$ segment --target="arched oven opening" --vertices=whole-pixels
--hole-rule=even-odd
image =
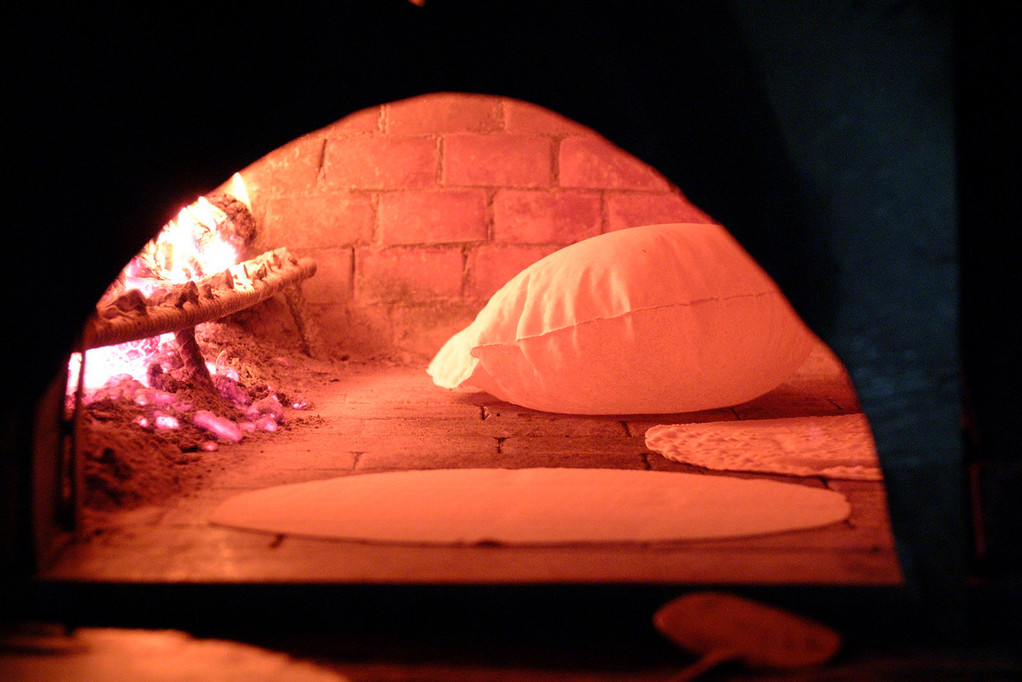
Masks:
[[[730,316],[716,336],[689,333],[665,351],[713,367],[704,380],[657,404],[645,396],[665,390],[655,379],[638,380],[647,359],[621,359],[637,394],[606,409],[590,401],[568,404],[556,392],[535,410],[535,389],[453,392],[436,377],[441,348],[520,272],[575,243],[612,239],[602,259],[628,261],[629,234],[666,224],[684,240],[716,224],[658,172],[620,149],[598,133],[539,106],[509,98],[459,93],[436,93],[364,109],[282,146],[186,208],[135,256],[104,295],[81,335],[83,350],[71,358],[65,415],[71,426],[59,471],[59,505],[76,532],[41,575],[55,580],[164,581],[176,576],[190,581],[485,582],[535,581],[716,583],[899,585],[902,580],[887,515],[880,467],[868,426],[844,367],[818,337],[790,339],[743,309],[712,312]],[[478,531],[502,549],[446,537],[443,518],[404,543],[375,542],[375,516],[407,519],[423,513],[410,494],[371,503],[364,538],[356,528],[310,530],[300,524],[310,510],[288,509],[300,526],[253,535],[220,518],[220,508],[243,494],[282,485],[383,473],[565,470],[695,474],[768,480],[831,493],[851,508],[837,520],[814,506],[770,531],[731,529],[716,517],[721,510],[755,519],[776,503],[767,491],[678,513],[711,526],[694,538],[666,533],[650,552],[639,530],[630,549],[598,526],[559,553],[530,542],[527,514],[505,538],[484,515]],[[682,305],[684,326],[712,325],[704,297],[740,274],[743,261],[716,263],[700,252],[678,266],[704,293]],[[743,370],[731,369],[726,354],[747,352],[746,325],[775,339]],[[615,329],[598,337],[618,355],[643,352]],[[673,263],[659,263],[640,273],[610,270],[612,277],[670,278]],[[556,545],[568,506],[537,521]],[[571,369],[562,352],[554,366],[534,369],[544,385]],[[637,321],[635,335],[669,335],[673,323]],[[737,371],[754,388],[716,397]],[[547,317],[562,296],[530,289]],[[602,283],[586,280],[571,301],[582,300]],[[627,501],[611,517],[639,513]],[[693,409],[656,409],[646,404],[693,405]],[[626,388],[607,383],[601,391],[622,394]],[[582,392],[584,381],[576,378],[567,392]],[[585,319],[574,334],[599,324]],[[555,288],[578,286],[567,278]]]
[[[964,530],[955,318],[954,194],[946,18],[939,9],[902,7],[869,24],[805,8],[676,9],[667,22],[633,8],[604,14],[551,7],[539,12],[438,1],[338,7],[327,16],[235,17],[228,23],[248,47],[225,57],[231,68],[210,69],[208,54],[184,49],[155,57],[143,30],[87,43],[81,64],[62,53],[33,55],[23,72],[50,85],[14,128],[34,132],[12,143],[36,201],[11,203],[13,222],[39,225],[39,196],[62,191],[39,231],[26,232],[29,254],[49,253],[41,264],[14,258],[10,292],[34,281],[37,295],[12,301],[11,316],[37,332],[10,334],[12,385],[24,386],[30,403],[6,394],[5,495],[4,572],[41,583],[57,613],[76,610],[63,587],[191,583],[245,583],[366,585],[649,586],[664,590],[726,584],[744,587],[848,588],[858,594],[920,594],[938,629],[959,621],[964,557],[977,552]],[[713,224],[731,231],[776,281],[819,336],[803,362],[763,396],[692,413],[575,415],[523,407],[486,393],[454,394],[433,384],[424,366],[516,272],[582,240],[658,223]],[[850,503],[847,519],[818,528],[736,539],[529,548],[490,538],[467,547],[335,540],[209,524],[213,512],[234,496],[291,483],[406,471],[495,468],[608,469],[776,481],[836,494]],[[248,212],[256,229],[229,277],[216,266],[193,283],[165,287],[162,302],[112,290],[93,321],[93,304],[162,227],[201,196],[217,206],[216,228]],[[129,319],[172,318],[159,332],[177,336],[138,377],[106,389],[134,406],[120,411],[85,401],[86,386],[59,376],[71,351],[108,347],[98,330],[118,326],[121,312]],[[676,441],[750,444],[754,425],[789,469],[735,473],[734,461],[695,461],[647,447],[647,432],[665,424]],[[870,453],[876,436],[887,481],[842,478],[790,454],[807,440],[855,442],[851,458]],[[158,410],[179,381],[212,381],[217,409]],[[108,17],[75,18],[56,42],[69,47],[115,27]],[[170,434],[170,467],[151,466],[136,457]],[[162,39],[185,23],[169,9],[146,25]],[[198,24],[193,43],[223,45],[223,22]],[[980,504],[975,526],[994,546],[1002,530]],[[196,90],[181,95],[182,74],[198,76]],[[83,444],[101,421],[107,437]],[[999,486],[978,467],[976,485]],[[876,39],[829,42],[830,34]]]

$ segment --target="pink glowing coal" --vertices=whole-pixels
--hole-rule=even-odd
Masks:
[[[196,406],[180,389],[187,388],[175,373],[183,364],[178,341],[173,332],[72,353],[68,366],[68,405],[87,405],[101,400],[131,402],[145,411],[133,420],[139,428],[151,431],[180,429],[183,423],[189,423],[207,432],[211,440],[200,445],[201,450],[215,450],[219,440],[239,443],[247,432],[277,432],[284,422],[284,407],[275,393],[254,399],[242,384],[225,350],[214,362],[204,362],[217,394],[241,416],[233,419]],[[101,299],[100,304],[122,297],[128,292],[137,291],[145,301],[155,300],[198,279],[222,272],[238,264],[243,246],[226,213],[201,196],[197,201],[181,210],[125,267]],[[247,205],[247,195],[240,177],[236,174],[230,194]],[[296,397],[289,406],[301,410],[310,407],[305,400]]]

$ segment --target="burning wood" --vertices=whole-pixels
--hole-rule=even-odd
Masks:
[[[231,454],[212,454],[240,440],[269,438],[307,422],[316,423],[318,418],[304,412],[312,406],[299,392],[326,369],[310,359],[313,369],[305,364],[295,348],[252,336],[239,325],[228,322],[210,322],[196,327],[196,338],[208,357],[217,358],[207,365],[220,399],[215,405],[208,394],[188,384],[173,338],[147,339],[143,358],[151,368],[145,382],[123,373],[92,392],[78,410],[75,449],[82,472],[81,497],[88,518],[102,525],[101,512],[157,503],[193,489],[212,472],[224,469]],[[90,350],[89,357],[118,347]]]
[[[224,240],[229,243],[238,245],[242,249],[247,248],[254,240],[256,233],[256,223],[246,199],[237,197],[226,192],[217,192],[205,195],[207,200],[215,207],[223,211],[225,218],[217,227]],[[239,176],[235,176],[236,182],[240,182]]]
[[[144,296],[139,289],[128,289],[116,296],[100,302],[96,313],[88,322],[82,336],[82,348],[87,349],[117,344],[185,329],[206,321],[216,320],[257,304],[315,274],[316,264],[310,259],[297,259],[283,247],[263,254],[254,259],[230,267],[206,278],[156,290],[151,296]]]
[[[170,448],[160,459],[179,464],[187,459],[173,454],[216,451],[219,441],[238,443],[248,434],[277,432],[284,423],[285,410],[277,391],[268,384],[242,384],[238,371],[223,364],[223,352],[215,364],[204,360],[195,329],[260,303],[278,293],[284,294],[294,316],[300,313],[299,284],[316,272],[313,260],[296,258],[285,248],[275,249],[238,263],[255,236],[255,223],[246,203],[230,194],[212,194],[187,207],[131,260],[101,299],[81,334],[80,353],[73,354],[69,368],[69,409],[75,422],[74,448],[90,487],[76,497],[92,507],[94,502],[124,504],[144,495],[125,492],[154,486],[139,480],[139,452],[151,454]],[[298,396],[287,403],[296,410],[310,405]],[[300,333],[305,335],[307,321],[295,319]],[[178,443],[170,443],[166,435],[177,434]],[[148,443],[136,442],[140,438],[158,439]]]

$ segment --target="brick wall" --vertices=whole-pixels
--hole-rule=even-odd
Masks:
[[[283,146],[242,171],[259,226],[258,249],[285,247],[317,261],[318,273],[302,287],[325,341],[337,354],[361,357],[432,355],[449,336],[468,324],[493,292],[524,267],[563,246],[605,232],[643,224],[710,220],[655,170],[611,144],[595,132],[540,107],[519,101],[491,96],[437,93],[363,110]]]

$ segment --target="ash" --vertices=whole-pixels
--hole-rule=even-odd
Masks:
[[[209,475],[228,466],[222,450],[241,440],[266,439],[308,421],[300,412],[313,406],[303,398],[302,391],[330,372],[330,361],[317,361],[293,349],[299,346],[284,335],[269,339],[251,334],[242,323],[244,319],[229,319],[196,326],[195,334],[205,360],[216,368],[213,374],[215,394],[194,384],[173,351],[154,352],[148,371],[149,387],[126,375],[112,379],[80,407],[76,441],[84,478],[83,506],[87,517],[97,518],[105,513],[164,503],[170,498],[194,492]]]

